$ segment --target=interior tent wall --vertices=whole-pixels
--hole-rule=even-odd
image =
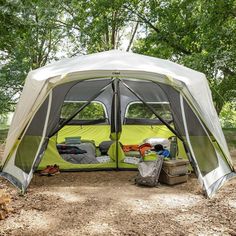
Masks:
[[[167,138],[174,134],[165,129],[158,121],[158,125],[140,125],[136,126],[130,125],[125,125],[120,140],[122,144],[139,144],[146,138],[161,135]],[[63,142],[65,137],[76,136],[81,136],[86,139],[94,139],[96,144],[98,147],[99,142],[110,139],[108,135],[111,127],[96,125],[90,126],[85,124],[72,127],[69,122],[69,126],[65,126],[58,134],[57,141],[59,143]],[[111,114],[117,110],[117,115],[121,109],[121,114],[117,119],[123,122],[125,118],[126,107],[133,101],[140,101],[121,83],[119,83],[120,97],[121,108],[117,108],[112,112],[112,107],[116,108],[111,102],[112,100],[114,105],[114,95],[114,87],[110,86],[94,100],[101,101],[105,105],[108,115],[110,121],[114,120],[114,115],[111,119]],[[110,80],[106,79],[94,79],[92,80],[84,81],[77,84],[70,88],[65,97],[65,101],[85,101],[89,98],[87,90],[92,91],[95,89],[93,88],[99,89],[107,85]],[[164,93],[158,86],[153,90],[153,84],[149,82],[139,80],[135,82],[137,86],[143,88],[143,92],[147,94],[151,92],[156,96],[147,95],[149,102],[166,102],[168,101]],[[49,154],[47,150],[39,167],[40,169],[47,164],[51,164],[56,161],[55,158],[48,159]],[[73,169],[93,168],[97,168],[99,165],[74,165]],[[61,168],[69,169],[69,166],[61,160],[59,160],[60,156],[54,151],[52,156],[57,156],[57,159],[61,164]],[[119,160],[119,167],[132,167],[134,166],[123,163]],[[56,141],[51,140],[50,145],[51,143],[56,151]],[[59,116],[60,115],[54,112],[54,114]],[[97,87],[99,83],[100,87]],[[98,134],[100,134],[98,138]]]
[[[62,97],[54,114],[57,118],[53,120],[53,123],[49,136],[50,137],[48,147],[42,157],[42,160],[39,164],[39,169],[41,169],[48,165],[57,163],[61,169],[68,170],[91,169],[115,168],[115,163],[93,164],[74,164],[64,161],[58,152],[56,147],[57,143],[63,143],[66,137],[80,136],[84,139],[91,139],[95,141],[96,147],[101,142],[105,140],[109,140],[111,129],[110,131],[111,109],[111,102],[113,94],[111,82],[112,80],[109,78],[102,78],[96,79],[82,81],[72,84],[69,89],[65,88],[65,84],[58,86],[66,92],[64,97],[61,93],[57,94]],[[60,128],[60,116],[62,111],[62,107],[64,102],[71,102],[69,103],[78,102],[86,102],[90,100],[93,96],[97,97],[93,101],[98,101],[104,103],[107,119],[104,123],[100,124],[87,124],[90,122],[81,123],[77,123],[77,121],[72,120],[65,126]],[[68,129],[68,127],[72,127],[72,129]],[[55,133],[52,137],[51,136],[52,133]],[[106,88],[104,91],[101,89]],[[99,92],[102,90],[102,93]],[[54,131],[58,131],[57,133]],[[97,96],[95,95],[100,94]]]
[[[153,86],[153,82],[148,81],[129,78],[125,79],[121,79],[120,85],[121,95],[121,103],[122,105],[121,110],[121,114],[123,125],[122,132],[120,140],[122,144],[138,144],[142,143],[145,139],[153,137],[158,137],[167,138],[174,135],[168,128],[157,119],[150,120],[145,119],[141,117],[138,117],[142,119],[131,119],[127,117],[128,113],[128,107],[133,103],[143,103],[139,98],[140,96],[146,102],[152,104],[158,104],[162,107],[162,104],[168,104],[169,102],[165,94],[159,86]],[[119,162],[119,167],[123,168],[125,163]],[[130,88],[136,92],[134,94],[128,89]]]

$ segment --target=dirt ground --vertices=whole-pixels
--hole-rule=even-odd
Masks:
[[[162,235],[236,235],[236,178],[224,185],[213,199],[206,199],[202,194],[201,189],[195,177],[191,176],[187,183],[182,184],[171,187],[162,185],[157,188],[147,188],[137,187],[134,183],[133,179],[137,172],[123,171],[124,172],[108,171],[103,172],[92,172],[62,173],[53,177],[43,177],[36,174],[35,175],[25,196],[20,196],[15,188],[1,177],[0,182],[0,188],[5,189],[12,196],[12,201],[11,205],[14,209],[7,219],[0,221],[0,235],[20,235],[24,236],[31,235],[48,235],[52,236],[57,235]],[[236,163],[236,150],[232,152]]]

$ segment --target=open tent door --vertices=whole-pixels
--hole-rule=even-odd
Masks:
[[[207,196],[210,197],[220,188],[224,181],[231,177],[235,174],[225,158],[217,143],[209,133],[200,119],[194,112],[179,91],[168,85],[155,83],[146,81],[146,83],[142,81],[143,82],[128,80],[124,80],[124,85],[140,100],[153,111],[162,123],[164,123],[169,130],[178,137],[182,142],[189,159],[201,185],[205,191]],[[152,101],[165,101],[165,100],[169,102],[173,116],[173,124],[171,125],[163,119],[157,114],[155,112],[149,104]]]
[[[111,102],[113,94],[112,87],[113,80],[109,78],[102,78],[100,79],[93,79],[80,82],[75,85],[67,92],[58,115],[59,117],[59,125],[55,122],[55,127],[51,135],[52,136],[49,141],[49,145],[38,168],[41,169],[56,162],[62,170],[75,170],[108,169],[115,168],[115,161],[108,158],[103,162],[104,158],[102,160],[98,147],[101,142],[110,140],[111,107]],[[76,146],[82,150],[84,150],[88,153],[83,154],[73,155],[59,154],[56,149],[65,144],[69,139],[74,140],[76,139],[80,142],[72,142],[68,141],[68,146]],[[87,146],[92,146],[91,148]]]
[[[188,143],[190,149],[196,163],[199,175],[199,179],[208,197],[213,196],[216,191],[220,188],[225,181],[235,175],[232,170],[219,146],[212,135],[209,132],[205,126],[200,119],[193,111],[181,94],[180,97],[180,104],[182,116],[186,142]]]
[[[70,123],[77,113],[84,109],[93,99],[98,99],[104,91],[109,94],[106,94],[107,104],[105,101],[105,106],[107,106],[107,111],[110,111],[109,101],[112,99],[109,97],[112,79],[100,79],[66,83],[58,86],[51,91],[43,103],[34,115],[32,119],[19,139],[14,152],[10,153],[8,159],[3,168],[1,175],[8,179],[23,191],[25,191],[33,175],[34,170],[39,164],[50,164],[61,163],[65,164],[61,158],[57,151],[57,134],[65,125]],[[77,110],[73,110],[70,116],[66,119],[61,119],[60,115],[65,99],[84,101],[88,101],[84,105]],[[106,121],[104,125],[106,130],[108,130],[107,140],[109,138],[110,130],[110,126],[109,122],[110,118],[110,112],[108,112]],[[109,168],[115,168],[115,163],[109,163],[106,165],[101,164],[100,167]],[[67,163],[67,167],[70,169],[77,168],[72,164]],[[96,168],[96,165],[89,167],[92,168]],[[43,159],[42,163],[39,162]]]
[[[120,79],[121,103],[122,104],[121,111],[121,117],[123,125],[122,128],[121,143],[125,145],[132,145],[136,146],[143,143],[147,139],[152,138],[166,140],[168,144],[168,138],[174,135],[178,137],[178,144],[181,157],[186,157],[186,153],[183,145],[181,141],[182,137],[178,133],[174,126],[172,114],[169,100],[164,91],[160,86],[150,81],[133,79]],[[119,168],[133,168],[135,165],[119,162]],[[133,151],[126,153],[127,158],[138,155]]]

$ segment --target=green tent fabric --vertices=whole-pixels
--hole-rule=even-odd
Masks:
[[[124,152],[123,151],[120,143],[118,142],[114,142],[110,147],[108,151],[108,154],[113,161],[119,160],[118,161],[118,162],[122,162],[124,160],[125,156]],[[118,158],[117,156],[118,154]]]

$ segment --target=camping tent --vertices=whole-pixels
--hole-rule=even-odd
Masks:
[[[105,52],[61,60],[30,72],[27,77],[21,97],[16,109],[8,135],[4,155],[1,164],[1,174],[24,192],[29,184],[35,170],[42,168],[48,164],[60,163],[60,168],[70,170],[93,169],[136,168],[134,164],[124,163],[124,154],[120,144],[138,144],[145,138],[156,137],[167,137],[173,135],[177,137],[181,155],[188,158],[204,191],[210,198],[220,187],[225,181],[235,175],[232,162],[217,114],[214,108],[210,90],[205,75],[167,60],[114,50]],[[72,137],[94,140],[96,148],[101,141],[113,140],[108,153],[110,161],[98,163],[84,164],[73,163],[63,160],[58,153],[57,145]],[[148,114],[150,110],[153,117],[138,117],[138,111],[145,109]],[[89,111],[80,120],[79,115],[90,105]],[[90,120],[89,114],[95,118]],[[133,113],[128,111],[133,109]]]

